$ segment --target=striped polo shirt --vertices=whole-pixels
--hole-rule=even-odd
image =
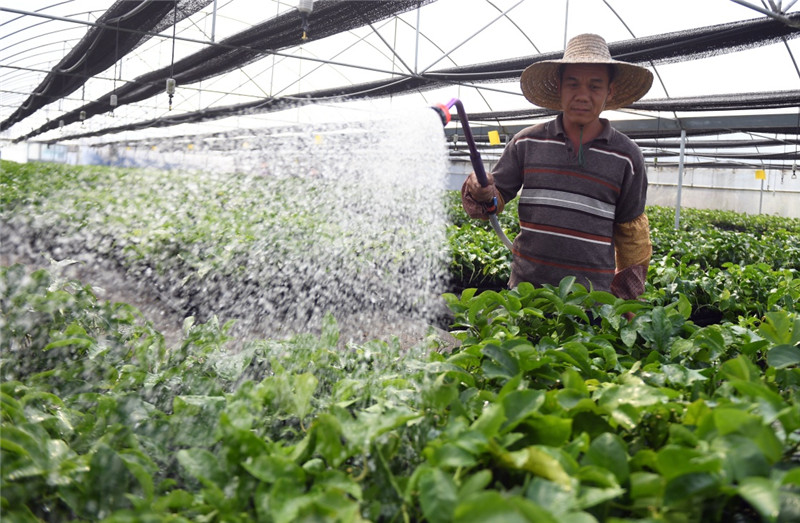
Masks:
[[[606,119],[601,119],[603,129],[599,136],[583,146],[584,166],[579,165],[578,153],[564,132],[561,114],[555,120],[529,127],[518,133],[508,145],[493,171],[496,187],[506,202],[519,195],[520,232],[514,242],[512,270],[509,286],[513,287],[524,280],[539,285],[546,283],[557,285],[563,277],[571,275],[588,288],[608,291],[615,272],[613,224],[629,222],[644,213],[647,188],[646,169],[641,151],[633,141],[613,128]]]

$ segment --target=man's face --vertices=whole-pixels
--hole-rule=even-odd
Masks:
[[[562,107],[564,114],[565,124],[580,125],[586,125],[598,119],[607,102],[613,95],[613,89],[609,82],[609,73],[608,66],[601,64],[570,64],[565,67],[559,88]]]

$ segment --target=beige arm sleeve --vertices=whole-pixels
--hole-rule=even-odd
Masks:
[[[618,272],[635,265],[648,266],[652,255],[652,244],[650,238],[650,230],[648,217],[643,213],[632,221],[614,225],[613,237],[615,248],[616,268]]]

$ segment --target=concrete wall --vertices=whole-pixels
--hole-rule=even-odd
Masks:
[[[791,171],[765,170],[766,178],[763,182],[755,178],[755,171],[751,169],[685,169],[683,184],[681,190],[681,208],[694,208],[729,210],[749,214],[764,214],[800,218],[800,173],[793,179]],[[678,180],[678,172],[676,168],[659,168],[649,167],[648,172],[648,205],[672,207],[677,206]],[[473,170],[468,162],[454,162],[450,164],[447,187],[454,190],[459,189],[465,177]],[[487,171],[491,169],[491,165],[486,164]]]
[[[685,169],[681,192],[680,207],[693,208],[730,210],[748,214],[764,214],[800,218],[800,176],[792,178],[792,171],[766,170],[766,180],[756,179],[754,169],[731,170],[727,169]],[[648,173],[648,204],[672,207],[677,206],[678,188],[678,171],[673,168],[649,168]]]

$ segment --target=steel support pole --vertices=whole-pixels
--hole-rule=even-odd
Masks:
[[[212,21],[211,38],[211,42],[215,42],[215,28],[216,24],[217,8],[217,0],[214,0],[213,4]]]
[[[682,128],[681,133],[678,179],[677,197],[675,217],[675,229],[678,230],[680,225],[680,214],[684,166],[686,134],[686,130]]]
[[[759,215],[762,214],[763,195],[764,193],[764,178],[762,178],[761,181],[760,189],[759,206]],[[765,178],[766,176],[766,170],[765,172]]]
[[[415,53],[414,68],[413,73],[416,74],[418,73],[419,44],[420,28],[420,7],[418,4],[417,11],[416,29],[415,42]]]

